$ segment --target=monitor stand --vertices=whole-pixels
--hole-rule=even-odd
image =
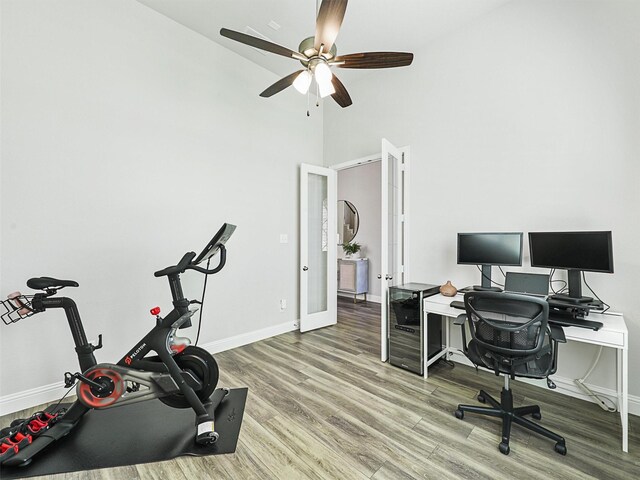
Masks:
[[[474,291],[487,291],[498,292],[502,292],[502,289],[498,287],[493,286],[489,287],[485,287],[480,285],[475,285],[472,287]]]
[[[482,270],[481,285],[474,285],[473,288],[474,291],[486,291],[501,292],[502,290],[501,288],[497,287],[491,285],[491,265],[481,265]]]
[[[582,280],[581,278],[582,270],[568,270],[568,284],[569,294],[557,294],[549,296],[548,298],[555,301],[579,305],[592,303],[595,300],[591,297],[582,296]]]

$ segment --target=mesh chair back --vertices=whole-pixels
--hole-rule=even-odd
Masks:
[[[470,292],[465,295],[464,300],[473,339],[484,349],[509,357],[527,356],[539,352],[543,346],[548,318],[548,303],[542,299],[523,295],[493,292]]]

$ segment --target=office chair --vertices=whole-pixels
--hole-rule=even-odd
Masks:
[[[480,291],[465,293],[464,300],[466,314],[459,315],[454,324],[462,326],[463,351],[476,367],[484,367],[504,376],[504,384],[499,402],[482,390],[477,398],[480,403],[489,403],[491,407],[468,405],[459,405],[454,415],[461,420],[466,412],[502,418],[502,438],[498,450],[507,456],[510,450],[509,443],[512,422],[556,441],[555,451],[563,455],[567,452],[564,438],[526,418],[530,414],[536,421],[541,419],[540,406],[534,405],[514,408],[510,380],[516,377],[546,378],[549,388],[556,388],[548,376],[557,371],[557,344],[567,342],[562,328],[548,325],[548,303],[543,299],[529,296],[505,293]],[[472,339],[467,343],[465,321],[468,325]]]

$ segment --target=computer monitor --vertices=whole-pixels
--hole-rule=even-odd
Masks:
[[[552,295],[552,299],[578,304],[591,302],[594,298],[582,296],[582,281],[581,276],[584,271],[607,273],[614,273],[613,260],[612,231],[588,231],[586,232],[529,232],[529,243],[531,262],[532,267],[556,269],[563,269],[568,271],[568,294]]]
[[[457,264],[480,265],[482,269],[481,286],[474,286],[474,290],[489,290],[500,291],[500,289],[491,285],[491,266],[522,266],[522,246],[523,232],[511,232],[509,233],[458,233],[457,246]]]

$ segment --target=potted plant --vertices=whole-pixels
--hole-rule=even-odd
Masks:
[[[361,249],[361,245],[357,243],[353,242],[353,243],[349,242],[342,245],[343,250],[348,258],[359,258],[359,253]]]

